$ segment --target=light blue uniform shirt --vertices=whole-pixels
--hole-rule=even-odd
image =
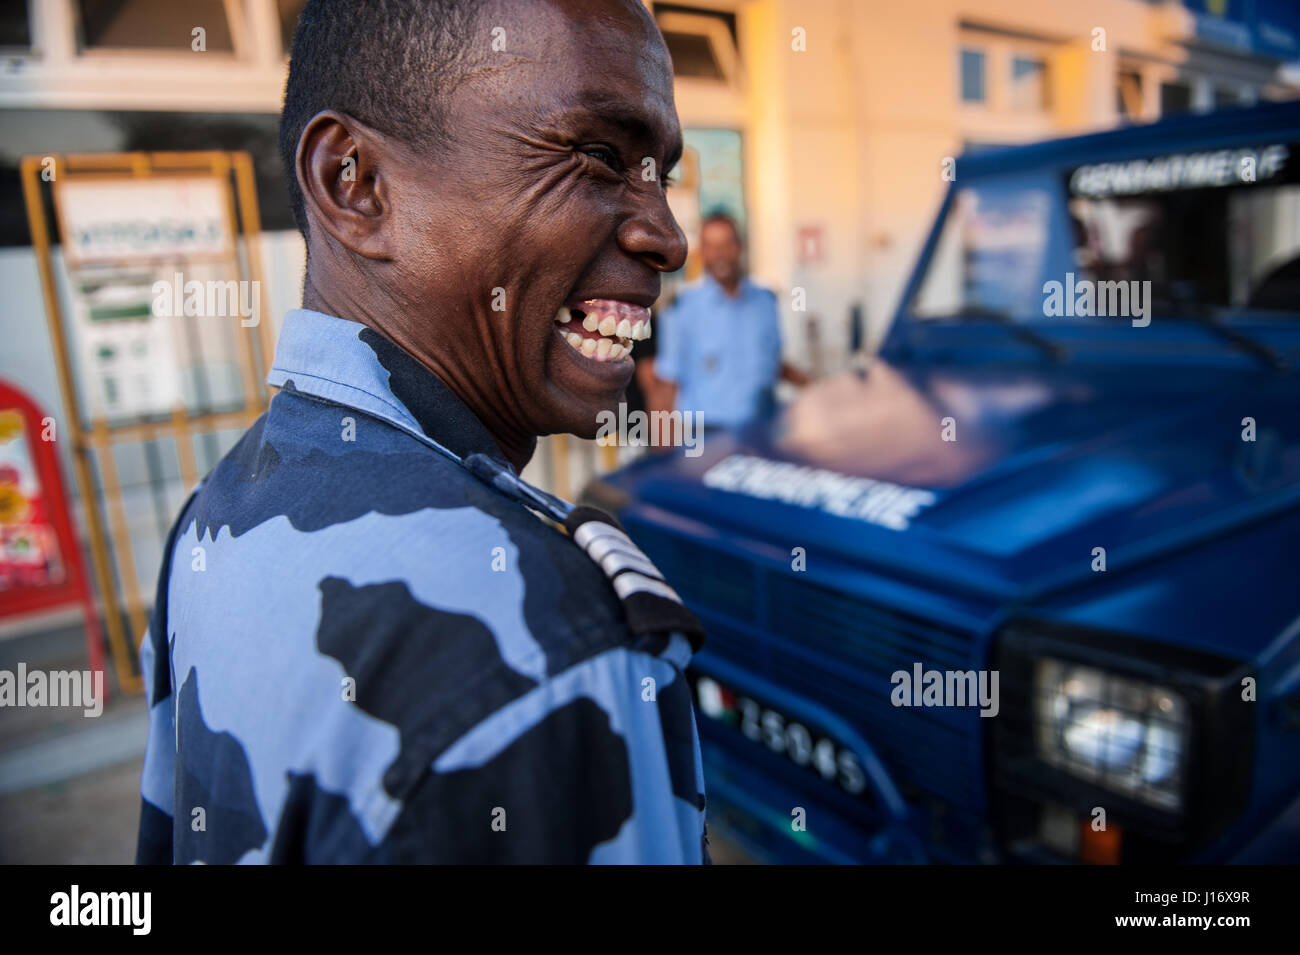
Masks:
[[[141,663],[150,706],[137,858],[142,863],[486,863],[699,863],[705,859],[703,776],[686,667],[693,648],[679,633],[646,635],[671,590],[618,530],[603,523],[566,536],[519,501],[440,451],[510,467],[484,424],[434,374],[387,339],[362,325],[306,309],[287,316],[268,381],[280,389],[263,415],[195,491],[171,533]]]
[[[658,320],[656,332],[660,337],[655,370],[657,377],[678,384],[677,409],[698,412],[704,426],[735,426],[747,421],[769,406],[781,366],[781,342],[780,323],[775,294],[743,278],[736,298],[729,297],[717,281],[708,275],[683,289],[674,305]]]

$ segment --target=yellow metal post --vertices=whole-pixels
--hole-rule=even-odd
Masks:
[[[77,487],[85,509],[93,567],[119,683],[126,692],[140,692],[143,682],[133,671],[135,640],[126,640],[122,616],[123,605],[138,639],[146,630],[145,598],[139,585],[113,449],[124,443],[169,436],[175,440],[182,479],[191,488],[198,480],[192,437],[205,432],[250,425],[266,407],[263,379],[273,346],[261,278],[260,226],[251,158],[244,152],[191,152],[123,153],[23,157],[21,164],[23,191],[68,426],[63,430],[72,436]],[[74,375],[53,266],[51,234],[43,200],[40,172],[49,157],[54,160],[54,178],[125,178],[157,175],[206,173],[226,180],[227,212],[231,242],[226,258],[237,274],[247,271],[246,279],[258,282],[259,303],[258,354],[254,354],[251,335],[241,328],[237,341],[245,407],[236,411],[191,415],[186,408],[175,408],[167,420],[111,424],[98,418],[88,430],[81,425],[80,392]],[[91,454],[97,454],[104,492],[102,505],[94,479]],[[240,269],[237,244],[239,235],[243,234],[248,268]],[[232,173],[237,189],[229,187]]]

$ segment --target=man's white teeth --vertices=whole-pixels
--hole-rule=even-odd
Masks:
[[[561,335],[568,345],[588,358],[598,361],[617,361],[630,355],[632,351],[632,341],[625,339],[616,339],[604,337],[587,337],[575,331],[569,330],[561,330]]]
[[[589,332],[595,332],[606,337],[636,341],[648,339],[651,335],[651,322],[639,320],[633,322],[626,318],[620,318],[611,314],[601,318],[593,313],[588,313],[581,320],[582,327]],[[569,308],[563,307],[556,313],[555,322],[562,325],[568,325],[575,316]]]
[[[589,359],[605,362],[619,361],[631,355],[633,342],[650,338],[652,325],[649,320],[633,319],[628,313],[646,314],[648,310],[618,302],[612,303],[612,311],[597,307],[600,303],[594,301],[583,305],[580,309],[561,308],[556,315],[557,324],[570,327],[561,329],[560,334],[569,345]],[[587,334],[578,333],[575,318],[580,318],[581,327]]]

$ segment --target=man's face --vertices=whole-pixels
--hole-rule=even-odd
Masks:
[[[702,227],[700,235],[700,252],[702,264],[707,273],[724,286],[730,288],[738,282],[741,274],[741,260],[742,248],[735,230],[726,220],[711,220]]]
[[[389,181],[400,240],[391,292],[409,314],[396,319],[407,349],[440,374],[488,422],[515,434],[596,433],[598,413],[617,404],[634,368],[624,352],[660,291],[660,274],[683,266],[686,242],[667,205],[663,181],[682,150],[669,56],[652,21],[635,0],[616,5],[606,0],[498,2],[479,17],[484,47],[477,70],[456,90],[448,105],[447,145],[435,155],[404,158]],[[494,35],[504,40],[505,51],[490,51]]]

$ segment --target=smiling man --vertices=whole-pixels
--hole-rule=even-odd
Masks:
[[[196,490],[171,533],[142,662],[152,709],[137,860],[144,862],[707,862],[698,742],[684,667],[702,639],[698,624],[646,558],[604,514],[555,500],[518,479],[541,434],[568,432],[591,438],[631,376],[630,343],[645,336],[661,273],[681,267],[686,245],[666,203],[662,179],[682,149],[668,54],[651,18],[635,0],[520,0],[492,3],[380,0],[309,1],[295,35],[280,138],[296,215],[309,245],[304,307],[287,315],[268,382],[278,389],[269,409]]]

